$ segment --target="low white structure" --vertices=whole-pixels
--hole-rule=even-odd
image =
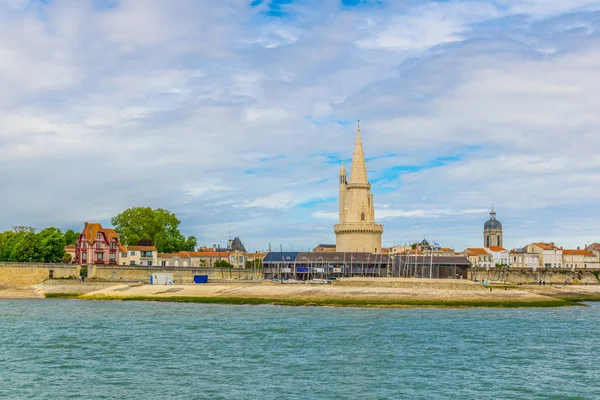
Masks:
[[[155,285],[162,285],[173,284],[173,274],[171,273],[153,273],[150,277],[150,284]]]

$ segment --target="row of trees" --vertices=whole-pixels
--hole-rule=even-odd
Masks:
[[[155,245],[159,253],[167,253],[183,251],[195,251],[197,247],[197,240],[194,236],[184,237],[179,230],[180,221],[172,212],[159,208],[153,209],[149,207],[134,207],[124,211],[111,219],[112,224],[119,235],[122,244],[131,245]],[[49,227],[37,233],[34,228],[26,226],[15,226],[12,230],[0,233],[0,261],[17,262],[46,262],[50,263],[63,262],[70,262],[70,256],[63,250],[66,245],[74,244],[80,234],[72,230],[68,230],[63,233],[59,228]]]
[[[71,229],[63,233],[60,229],[52,227],[48,227],[37,233],[34,228],[26,226],[16,226],[11,230],[0,233],[0,261],[19,262],[46,262],[50,263],[63,262],[70,262],[70,257],[64,250],[65,245],[74,243],[79,235]]]

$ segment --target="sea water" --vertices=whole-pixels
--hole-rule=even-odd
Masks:
[[[0,398],[19,399],[400,399],[600,399],[600,306],[542,309],[371,309],[220,305],[62,300],[0,300]]]

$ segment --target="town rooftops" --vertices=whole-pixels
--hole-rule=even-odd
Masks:
[[[535,242],[537,243],[533,243],[533,245],[543,250],[562,250],[562,248],[555,246],[555,245],[552,241],[551,243]]]
[[[589,257],[596,257],[595,254],[589,251],[585,250],[576,249],[574,250],[570,249],[567,249],[563,250],[563,255],[579,255]]]
[[[125,250],[122,251],[153,251],[151,252],[157,251],[156,247],[154,246],[125,246]]]
[[[327,248],[336,248],[336,245],[334,244],[320,244],[316,247]]]
[[[470,256],[478,256],[482,255],[486,256],[490,254],[483,248],[468,248],[463,251],[463,252]]]
[[[506,249],[500,246],[486,246],[486,248],[494,252],[505,251],[506,251]]]

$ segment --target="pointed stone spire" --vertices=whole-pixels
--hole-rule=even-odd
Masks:
[[[368,184],[368,180],[366,167],[364,157],[361,138],[360,133],[360,119],[358,122],[357,133],[354,151],[352,161],[352,166],[350,178],[350,184],[358,183],[361,184]]]

